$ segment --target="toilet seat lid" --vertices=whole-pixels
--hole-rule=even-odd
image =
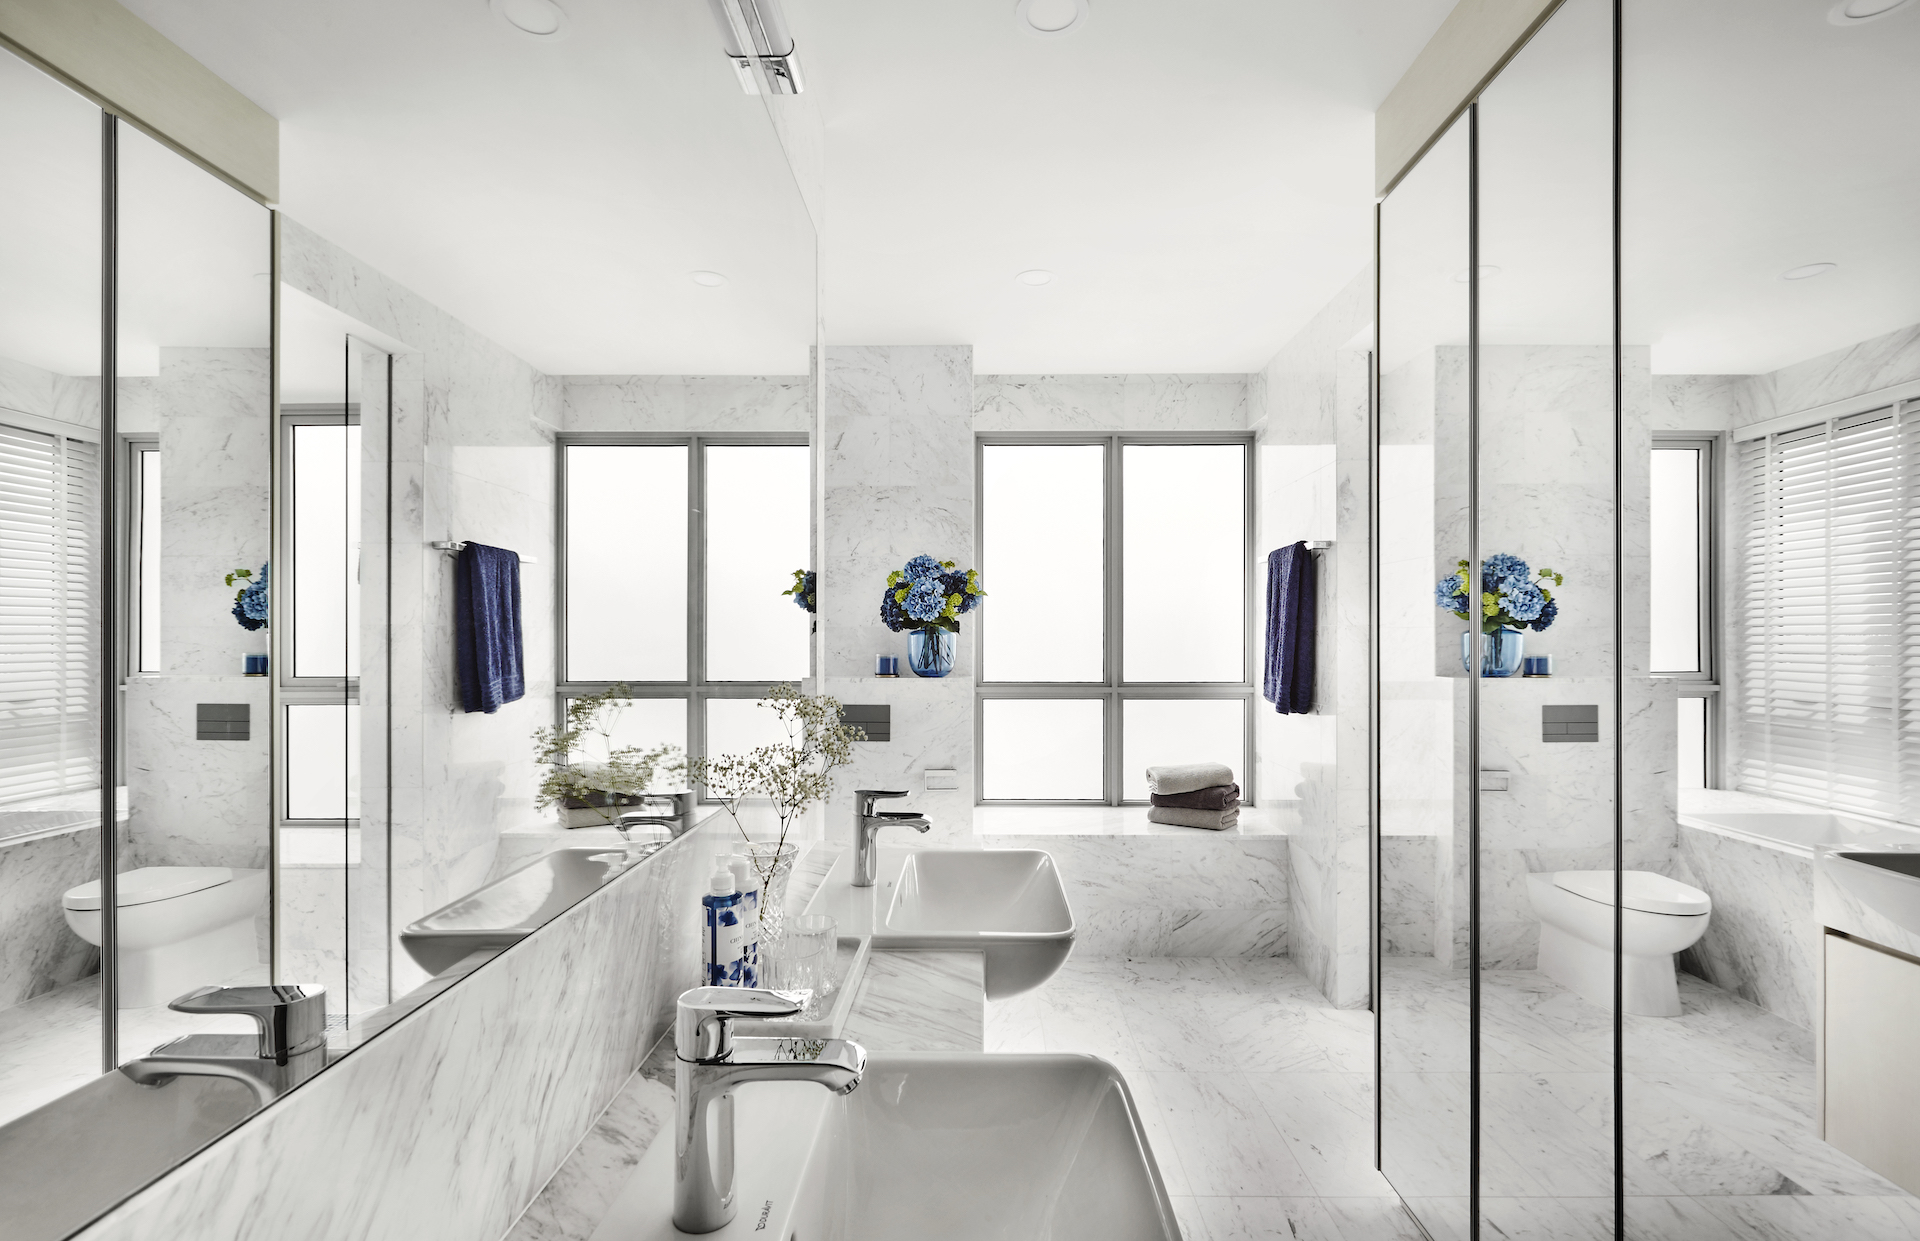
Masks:
[[[1624,907],[1636,911],[1674,915],[1696,915],[1710,913],[1711,903],[1707,894],[1693,887],[1654,872],[1626,871],[1621,873]],[[1609,870],[1559,871],[1552,876],[1554,885],[1580,896],[1610,906],[1613,902],[1615,872]]]
[[[150,867],[133,869],[118,875],[116,886],[116,907],[125,907],[157,902],[228,883],[234,878],[231,869],[223,867]],[[93,880],[68,890],[63,897],[64,907],[71,910],[97,910],[101,908],[101,882]]]

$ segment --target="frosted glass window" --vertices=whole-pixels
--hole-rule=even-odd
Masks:
[[[706,630],[706,679],[713,681],[797,681],[809,675],[810,616],[783,592],[793,586],[793,570],[810,568],[810,449],[804,445],[787,446],[709,446],[705,452]]]
[[[605,716],[613,747],[650,749],[671,744],[684,754],[687,747],[687,698],[644,698],[613,701],[611,712]],[[610,743],[597,735],[588,735],[576,752],[579,759],[586,762],[605,761]],[[651,787],[657,791],[667,791],[685,787],[684,778],[678,773],[657,778]],[[570,707],[575,700],[569,698],[565,704]]]
[[[989,445],[982,448],[982,574],[991,599],[978,613],[982,636],[984,680],[1007,682],[1099,682],[1104,680],[1105,486],[1105,445]]]
[[[706,754],[715,756],[725,754],[743,755],[760,746],[789,742],[789,737],[777,714],[771,708],[759,706],[759,699],[732,699],[710,698],[706,702]]]
[[[358,818],[360,786],[360,713],[358,705],[336,704],[293,704],[286,706],[286,818],[290,820],[349,820]]]
[[[1707,778],[1707,700],[1702,697],[1682,697],[1677,700],[1677,767],[1678,787],[1684,789],[1708,787]]]
[[[291,489],[292,507],[290,539],[292,571],[287,587],[292,616],[293,675],[297,677],[350,677],[358,674],[359,582],[361,529],[360,492],[360,426],[334,423],[292,425]],[[259,565],[244,566],[258,572]]]
[[[1653,450],[1649,514],[1651,549],[1651,669],[1658,673],[1705,672],[1702,646],[1701,549],[1701,450],[1694,448],[1658,448]]]
[[[688,540],[687,447],[683,445],[575,445],[565,447],[566,507],[566,679],[573,681],[682,681],[688,677]]]
[[[142,672],[161,672],[161,528],[162,496],[161,453],[155,448],[137,450],[137,484],[139,499],[135,517],[136,522],[134,556],[138,625],[136,670]]]
[[[1245,724],[1245,700],[1233,699],[1129,699],[1122,704],[1123,727],[1121,792],[1123,800],[1147,800],[1149,793],[1145,776],[1146,767],[1206,762],[1224,764],[1233,769],[1236,781],[1244,786]]]
[[[1104,702],[1098,699],[988,699],[981,701],[983,788],[986,800],[1104,801]]]
[[[1245,678],[1245,588],[1248,558],[1246,543],[1245,445],[1127,445],[1123,447],[1123,678],[1133,682],[1239,682]]]

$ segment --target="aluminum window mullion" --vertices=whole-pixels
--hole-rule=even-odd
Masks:
[[[1124,720],[1117,693],[1124,669],[1122,651],[1124,639],[1123,603],[1124,597],[1123,513],[1124,507],[1124,486],[1121,436],[1109,436],[1105,445],[1106,571],[1103,592],[1105,616],[1105,656],[1103,664],[1106,679],[1103,712],[1103,778],[1107,804],[1114,807],[1121,803],[1122,780],[1121,765],[1124,753]]]

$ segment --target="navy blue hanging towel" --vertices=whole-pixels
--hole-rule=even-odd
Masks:
[[[520,563],[517,553],[509,550],[468,542],[457,559],[455,578],[455,642],[463,711],[493,713],[502,705],[524,697],[525,687],[521,618]]]
[[[1317,567],[1304,541],[1273,550],[1268,556],[1267,619],[1263,696],[1281,714],[1312,712],[1315,669],[1316,588]]]

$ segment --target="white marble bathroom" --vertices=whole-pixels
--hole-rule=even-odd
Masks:
[[[641,1241],[691,1236],[1209,1241],[1809,1241],[1920,1238],[1920,1074],[1905,1055],[1920,999],[1920,581],[1911,570],[1920,470],[1920,164],[1904,85],[1920,49],[1920,0],[1362,0],[1346,5],[1009,0],[926,7],[853,0],[425,0],[421,4],[25,0],[1,7],[0,465],[0,1231],[11,1241]]]

